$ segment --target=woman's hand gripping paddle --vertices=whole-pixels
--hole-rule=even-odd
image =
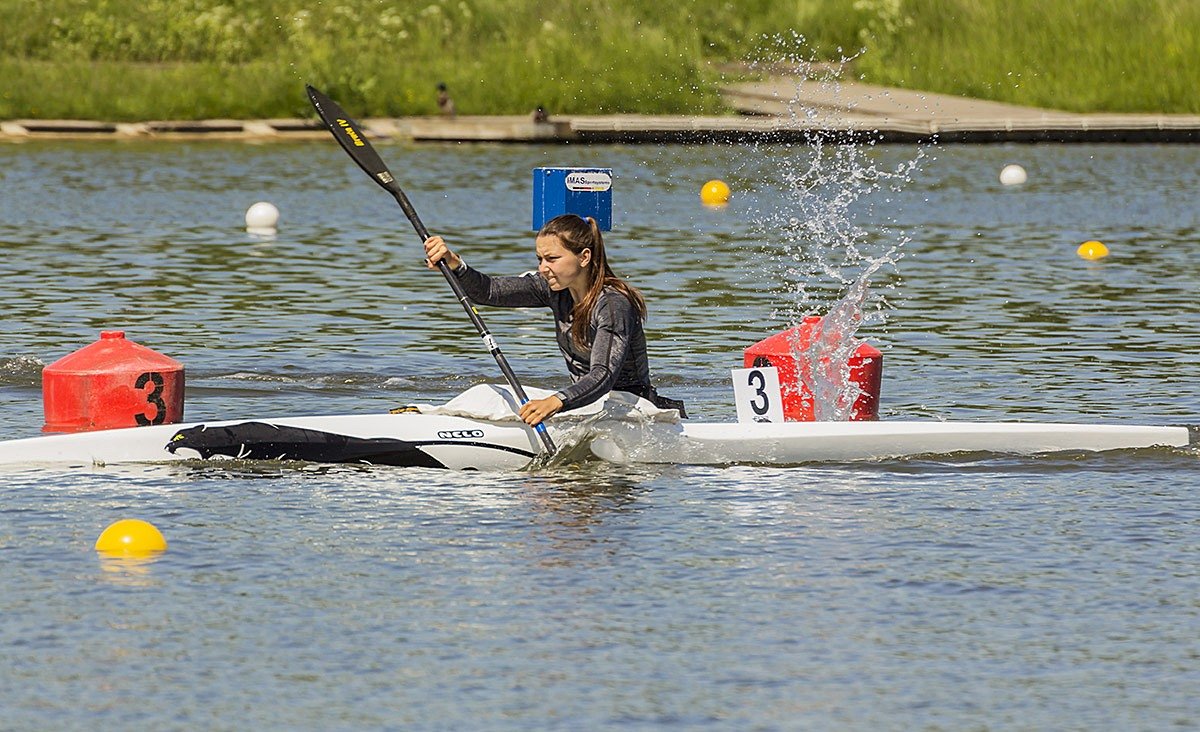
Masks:
[[[340,106],[310,85],[306,85],[307,93],[315,109],[340,145],[361,168],[378,184],[393,195],[423,243],[430,236],[411,203],[395,179],[368,141],[361,127],[345,113]],[[522,405],[528,401],[528,397],[495,340],[479,316],[455,275],[444,259],[438,262],[439,269],[449,284]],[[538,424],[536,429],[550,455],[556,454],[556,448],[544,424]]]

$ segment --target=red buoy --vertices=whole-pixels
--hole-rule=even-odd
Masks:
[[[800,325],[767,338],[744,350],[744,364],[746,368],[768,366],[777,367],[782,394],[784,419],[788,421],[813,421],[815,417],[815,401],[811,385],[805,382],[801,375],[813,372],[812,364],[797,360],[806,358],[814,338],[819,337],[822,317],[808,315]],[[850,420],[877,420],[883,361],[882,352],[866,343],[860,345],[848,359],[849,380],[858,386],[861,393],[852,405]]]
[[[103,331],[99,340],[64,357],[43,369],[44,432],[74,432],[173,423],[182,421],[184,405],[184,368],[180,362],[126,339],[123,331]]]

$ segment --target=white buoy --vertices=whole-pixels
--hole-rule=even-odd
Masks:
[[[248,232],[258,234],[275,234],[280,215],[276,206],[268,202],[255,202],[247,211],[245,215],[246,228]]]
[[[1009,164],[1004,167],[1000,173],[999,179],[1002,184],[1007,186],[1022,185],[1027,181],[1027,174],[1025,170],[1022,166],[1015,164]]]

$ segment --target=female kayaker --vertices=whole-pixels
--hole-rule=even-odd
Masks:
[[[595,219],[566,214],[547,221],[535,237],[538,270],[519,276],[488,276],[470,267],[436,235],[424,242],[428,267],[433,270],[444,258],[473,302],[484,305],[507,307],[549,307],[556,321],[556,339],[574,383],[549,397],[531,400],[520,408],[520,418],[532,427],[560,411],[573,409],[592,403],[615,389],[644,397],[661,408],[676,408],[685,416],[682,402],[659,396],[651,384],[643,322],[647,312],[642,294],[614,274],[608,263],[601,233]]]

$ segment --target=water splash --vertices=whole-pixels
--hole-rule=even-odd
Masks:
[[[865,317],[864,308],[871,276],[885,265],[894,265],[895,261],[885,256],[871,262],[857,279],[850,283],[843,297],[833,304],[821,319],[810,326],[808,344],[801,343],[798,337],[791,342],[792,353],[800,366],[798,370],[801,381],[809,385],[813,398],[813,413],[815,421],[846,421],[852,416],[856,402],[863,393],[859,384],[851,379],[851,359],[866,341],[855,336]]]
[[[800,142],[762,143],[752,145],[760,167],[752,173],[757,187],[751,221],[769,275],[781,298],[773,316],[795,326],[814,314],[824,317],[821,323],[810,328],[811,340],[805,345],[793,343],[793,354],[801,365],[801,377],[813,392],[816,420],[848,420],[862,391],[850,378],[850,358],[864,342],[855,334],[865,325],[885,327],[894,282],[872,285],[894,273],[910,236],[898,225],[899,194],[932,158],[930,145],[917,146],[909,157],[896,161],[898,148],[876,146],[876,136],[870,129],[830,132],[855,109],[852,101],[840,109],[805,104],[799,92],[802,85],[818,85],[822,98],[847,99],[842,80],[853,56],[821,64],[804,51],[804,38],[800,36],[773,39],[769,62],[750,62],[751,69],[788,70],[786,78],[796,87],[785,108],[793,128],[807,131]],[[777,98],[783,102],[789,96],[782,92]]]
[[[29,355],[20,355],[0,358],[0,385],[36,386],[40,384],[42,371],[46,364],[36,357]]]

